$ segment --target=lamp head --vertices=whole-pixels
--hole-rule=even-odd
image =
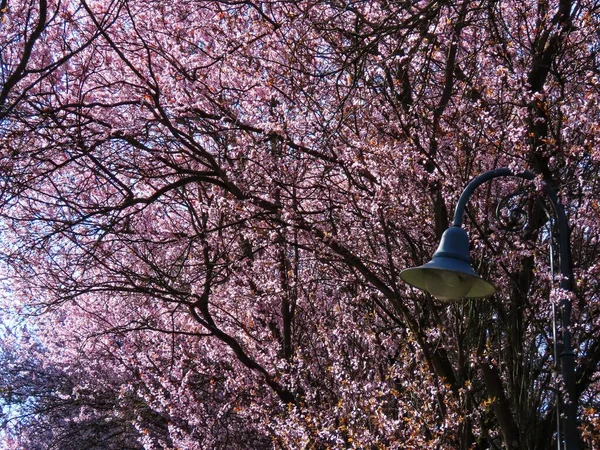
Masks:
[[[452,301],[464,298],[474,298],[492,296],[495,291],[494,286],[480,277],[471,267],[469,255],[469,241],[466,231],[459,227],[451,227],[444,232],[439,245],[431,261],[421,266],[403,270],[400,274],[401,279],[416,288],[426,291],[443,301]]]

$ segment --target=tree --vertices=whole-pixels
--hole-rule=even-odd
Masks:
[[[474,196],[467,220],[477,271],[493,280],[499,291],[492,299],[445,305],[401,283],[399,271],[429,259],[465,183],[481,171],[500,166],[528,168],[559,191],[569,217],[576,284],[573,332],[578,361],[576,379],[582,431],[588,446],[597,445],[599,396],[598,385],[598,199],[598,5],[592,1],[539,1],[536,5],[510,1],[159,2],[74,0],[63,2],[3,2],[1,127],[2,233],[1,251],[7,289],[4,303],[29,319],[28,331],[15,332],[3,356],[15,368],[2,391],[4,405],[14,404],[13,386],[27,386],[18,407],[43,423],[44,439],[59,448],[75,422],[78,433],[100,417],[114,430],[134,448],[503,448],[547,449],[556,441],[556,392],[562,390],[552,351],[552,303],[558,295],[546,249],[553,234],[537,193],[518,182],[494,183]],[[492,217],[497,199],[519,200],[531,214],[522,233],[508,234]],[[25,445],[38,437],[25,416],[10,424]],[[22,339],[36,342],[33,357],[18,351]]]

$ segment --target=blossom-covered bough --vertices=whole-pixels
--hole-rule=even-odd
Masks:
[[[448,206],[456,203],[465,184],[477,174],[496,167],[523,167],[559,192],[569,222],[573,265],[572,346],[576,352],[573,400],[584,446],[600,446],[600,264],[600,159],[598,141],[600,111],[599,36],[600,5],[594,0],[503,1],[485,0],[229,1],[221,0],[0,0],[0,309],[6,330],[2,332],[0,389],[2,445],[8,448],[60,448],[311,449],[332,448],[440,449],[549,448],[557,445],[556,387],[562,385],[553,354],[552,305],[560,303],[546,249],[553,238],[545,212],[533,196],[511,197],[524,180],[512,177],[488,182],[471,196],[464,227],[470,231],[472,268],[498,288],[489,299],[446,304],[401,282],[401,269],[425,263],[449,224]],[[523,233],[510,234],[491,217],[498,197],[533,212]]]

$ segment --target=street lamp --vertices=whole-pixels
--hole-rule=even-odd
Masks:
[[[462,227],[466,204],[477,187],[486,182],[501,177],[516,177],[531,181],[536,177],[532,172],[527,171],[516,173],[507,167],[484,172],[472,180],[466,187],[460,197],[456,208],[452,226],[443,233],[440,243],[430,262],[420,266],[403,270],[400,274],[401,279],[413,287],[426,291],[443,301],[455,301],[464,298],[479,298],[493,295],[496,291],[493,285],[479,276],[470,265],[468,235]],[[570,330],[571,300],[566,296],[559,302],[562,344],[559,358],[561,365],[561,373],[568,397],[568,401],[564,409],[563,430],[561,434],[560,420],[557,420],[558,432],[558,450],[578,450],[582,447],[577,425],[577,395],[574,377],[575,367],[575,355],[572,348]],[[544,182],[543,191],[549,200],[552,214],[557,221],[561,279],[560,286],[562,290],[573,292],[573,277],[570,254],[570,243],[568,225],[564,209],[552,187]]]

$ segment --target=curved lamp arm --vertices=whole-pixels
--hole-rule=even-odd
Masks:
[[[466,205],[476,188],[485,183],[499,177],[519,177],[528,180],[532,180],[536,177],[532,172],[526,171],[515,173],[510,168],[501,168],[487,171],[474,178],[464,189],[458,201],[455,211],[453,222],[453,226],[458,227],[462,226],[465,209]]]

